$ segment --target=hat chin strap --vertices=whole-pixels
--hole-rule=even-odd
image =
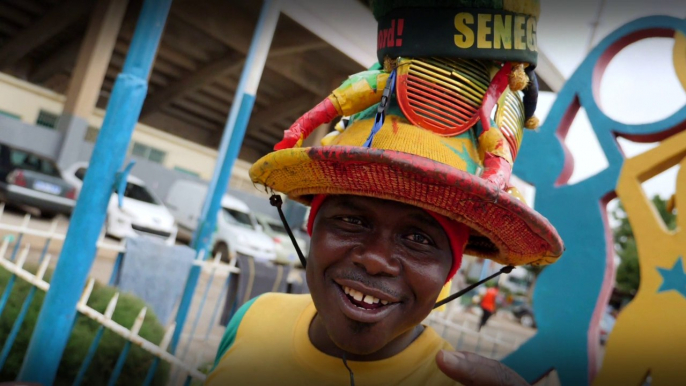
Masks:
[[[508,274],[514,269],[514,266],[504,266],[497,272],[488,277],[483,279],[478,282],[471,285],[444,299],[439,301],[434,305],[434,309],[439,307],[462,296],[475,288],[492,279],[498,276],[503,273]]]
[[[271,205],[277,208],[280,218],[285,228],[290,239],[293,244],[303,268],[307,267],[306,266],[306,260],[293,234],[282,210],[282,206],[283,202],[279,195],[273,194],[269,200]]]
[[[283,201],[279,195],[274,194],[269,199],[272,206],[276,207],[280,218],[285,228],[290,239],[293,244],[303,268],[306,268],[306,260],[296,241],[288,223],[282,210]],[[498,276],[503,273],[508,274],[514,269],[514,266],[505,266],[497,272],[490,276],[461,290],[454,294],[436,303],[433,308],[439,307],[458,298],[486,282]]]

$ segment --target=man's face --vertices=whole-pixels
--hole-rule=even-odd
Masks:
[[[330,196],[322,205],[315,219],[307,268],[307,280],[318,313],[330,338],[340,348],[355,355],[367,355],[377,352],[395,339],[417,326],[430,312],[444,284],[452,264],[452,255],[449,240],[440,224],[423,209],[392,201],[356,196]]]

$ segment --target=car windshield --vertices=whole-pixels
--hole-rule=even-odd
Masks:
[[[144,187],[130,182],[128,182],[124,193],[124,197],[143,202],[152,204],[159,205],[159,201],[155,197],[153,194]]]
[[[61,177],[61,176],[56,166],[50,160],[16,149],[10,149],[10,161],[12,166],[25,170],[32,171],[56,177]]]
[[[242,212],[234,209],[226,208],[222,208],[222,212],[225,218],[228,223],[241,226],[250,229],[254,229],[254,227],[250,217],[248,213]]]
[[[287,234],[285,227],[281,224],[277,222],[267,221],[265,221],[269,228],[276,233]]]

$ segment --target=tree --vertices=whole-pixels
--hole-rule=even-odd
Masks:
[[[626,213],[621,203],[613,212],[612,215],[615,220],[619,221],[619,225],[613,229],[615,247],[615,251],[621,260],[616,277],[617,288],[624,291],[635,293],[639,286],[640,280],[640,270],[635,238]],[[651,200],[668,230],[673,230],[676,226],[676,216],[669,202],[657,195]]]

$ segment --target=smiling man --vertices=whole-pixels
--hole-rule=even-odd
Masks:
[[[254,182],[311,206],[308,228],[312,238],[309,256],[302,259],[311,295],[265,294],[243,305],[229,323],[207,385],[284,385],[521,385],[526,384],[516,373],[497,362],[471,353],[457,352],[431,328],[421,324],[439,300],[441,291],[460,267],[464,251],[508,266],[553,263],[563,252],[562,240],[548,221],[527,206],[507,183],[526,120],[533,115],[536,101],[513,92],[522,60],[533,69],[536,53],[495,50],[491,47],[454,48],[454,15],[474,14],[474,20],[523,20],[534,24],[538,14],[538,1],[462,0],[379,0],[371,3],[385,44],[380,47],[380,60],[386,67],[354,76],[288,129],[276,151],[260,159],[249,171]],[[322,146],[303,148],[299,145],[312,129],[340,115],[355,114],[346,125],[322,141]],[[448,39],[435,39],[424,47],[408,43],[431,40],[447,33]],[[490,26],[479,22],[477,36],[485,35]],[[494,121],[490,111],[498,100]],[[390,38],[403,36],[389,45]]]

